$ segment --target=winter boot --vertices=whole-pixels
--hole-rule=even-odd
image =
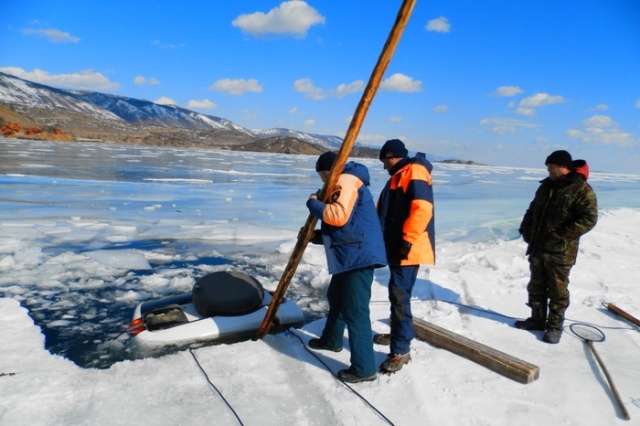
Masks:
[[[400,370],[404,364],[406,364],[411,360],[410,353],[404,354],[389,354],[386,360],[382,363],[380,367],[380,371],[387,374],[394,373]]]
[[[562,333],[562,329],[547,329],[542,339],[545,343],[555,344],[559,343]]]
[[[357,383],[365,381],[372,381],[376,379],[377,375],[375,373],[369,376],[359,376],[355,374],[349,369],[345,369],[339,371],[337,375],[338,379],[343,382],[350,383]]]
[[[550,311],[547,322],[546,327],[546,331],[542,339],[545,343],[555,344],[559,343],[562,334],[562,330],[564,319],[564,310],[550,309]]]
[[[528,330],[545,330],[547,315],[547,307],[546,303],[532,303],[527,305],[531,306],[531,317],[524,320],[515,321],[514,326],[519,329]]]
[[[389,334],[380,334],[376,333],[373,337],[373,341],[375,344],[389,346],[391,343],[391,335]]]
[[[318,338],[314,338],[309,340],[308,344],[312,349],[321,350],[326,350],[334,352],[338,352],[342,351],[342,347],[331,347],[326,344],[322,339]]]

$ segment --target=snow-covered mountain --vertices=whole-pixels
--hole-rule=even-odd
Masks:
[[[187,132],[194,132],[190,139],[192,144],[205,138],[225,141],[220,144],[226,146],[273,138],[288,138],[295,139],[328,149],[337,149],[342,143],[341,137],[312,134],[285,129],[250,130],[226,119],[196,112],[173,105],[164,105],[145,100],[95,92],[64,90],[21,79],[5,73],[0,72],[0,104],[4,104],[36,120],[43,126],[55,125],[82,136],[98,131],[102,134],[116,131],[118,136],[130,142],[136,136],[123,136],[121,132],[135,130],[153,130],[153,137],[160,137],[168,132],[172,132],[171,137],[176,138],[175,132],[180,132],[180,138],[189,138]],[[206,145],[216,145],[210,141]]]
[[[254,129],[252,131],[255,136],[260,139],[283,137],[295,138],[315,145],[319,145],[328,149],[339,149],[343,141],[343,138],[336,136],[331,136],[305,133],[287,129],[279,128],[271,128],[273,129],[262,130]]]
[[[11,106],[30,107],[55,110],[54,109],[66,110],[89,115],[93,115],[99,119],[118,121],[121,120],[117,115],[110,111],[92,103],[81,99],[71,92],[28,81],[0,72],[0,102]]]
[[[192,130],[216,130],[220,129],[241,132],[252,136],[251,131],[228,120],[195,112],[173,105],[167,105],[159,104],[149,101],[95,92],[72,92],[77,98],[110,111],[128,123],[171,128],[184,128]]]

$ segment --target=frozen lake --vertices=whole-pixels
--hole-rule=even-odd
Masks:
[[[257,277],[268,290],[276,287],[298,232],[308,216],[305,201],[321,184],[314,170],[315,156],[304,156],[82,143],[31,142],[0,139],[0,296],[18,299],[45,333],[47,348],[83,366],[105,368],[128,357],[126,328],[133,307],[141,301],[190,291],[195,279],[215,270],[233,267]],[[519,238],[516,228],[546,170],[434,163],[434,183],[437,244],[448,242],[497,244]],[[325,265],[312,259],[301,264],[287,294],[299,304],[310,322],[326,313],[325,293],[328,278]],[[598,195],[600,210],[640,206],[640,176],[592,173],[589,180]],[[357,160],[368,166],[372,177],[371,189],[376,198],[388,176],[378,160]]]

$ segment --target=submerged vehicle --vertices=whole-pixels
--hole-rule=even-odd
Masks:
[[[259,281],[247,274],[236,271],[221,271],[209,274],[199,279],[194,285],[191,293],[141,303],[136,306],[129,328],[132,343],[139,350],[152,350],[168,346],[181,347],[201,344],[226,343],[246,340],[255,336],[261,325],[272,299],[272,294],[264,290]],[[271,329],[275,332],[303,325],[304,319],[302,311],[292,300],[284,299],[279,307]]]

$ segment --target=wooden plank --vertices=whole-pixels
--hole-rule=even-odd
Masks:
[[[611,303],[607,303],[606,305],[607,309],[613,312],[631,322],[637,326],[640,326],[640,320],[639,320],[633,316],[619,308],[615,305]]]
[[[433,345],[447,350],[470,360],[488,368],[493,371],[516,381],[520,383],[527,384],[539,378],[539,367],[477,342],[420,319],[414,318],[413,323],[416,337]]]

